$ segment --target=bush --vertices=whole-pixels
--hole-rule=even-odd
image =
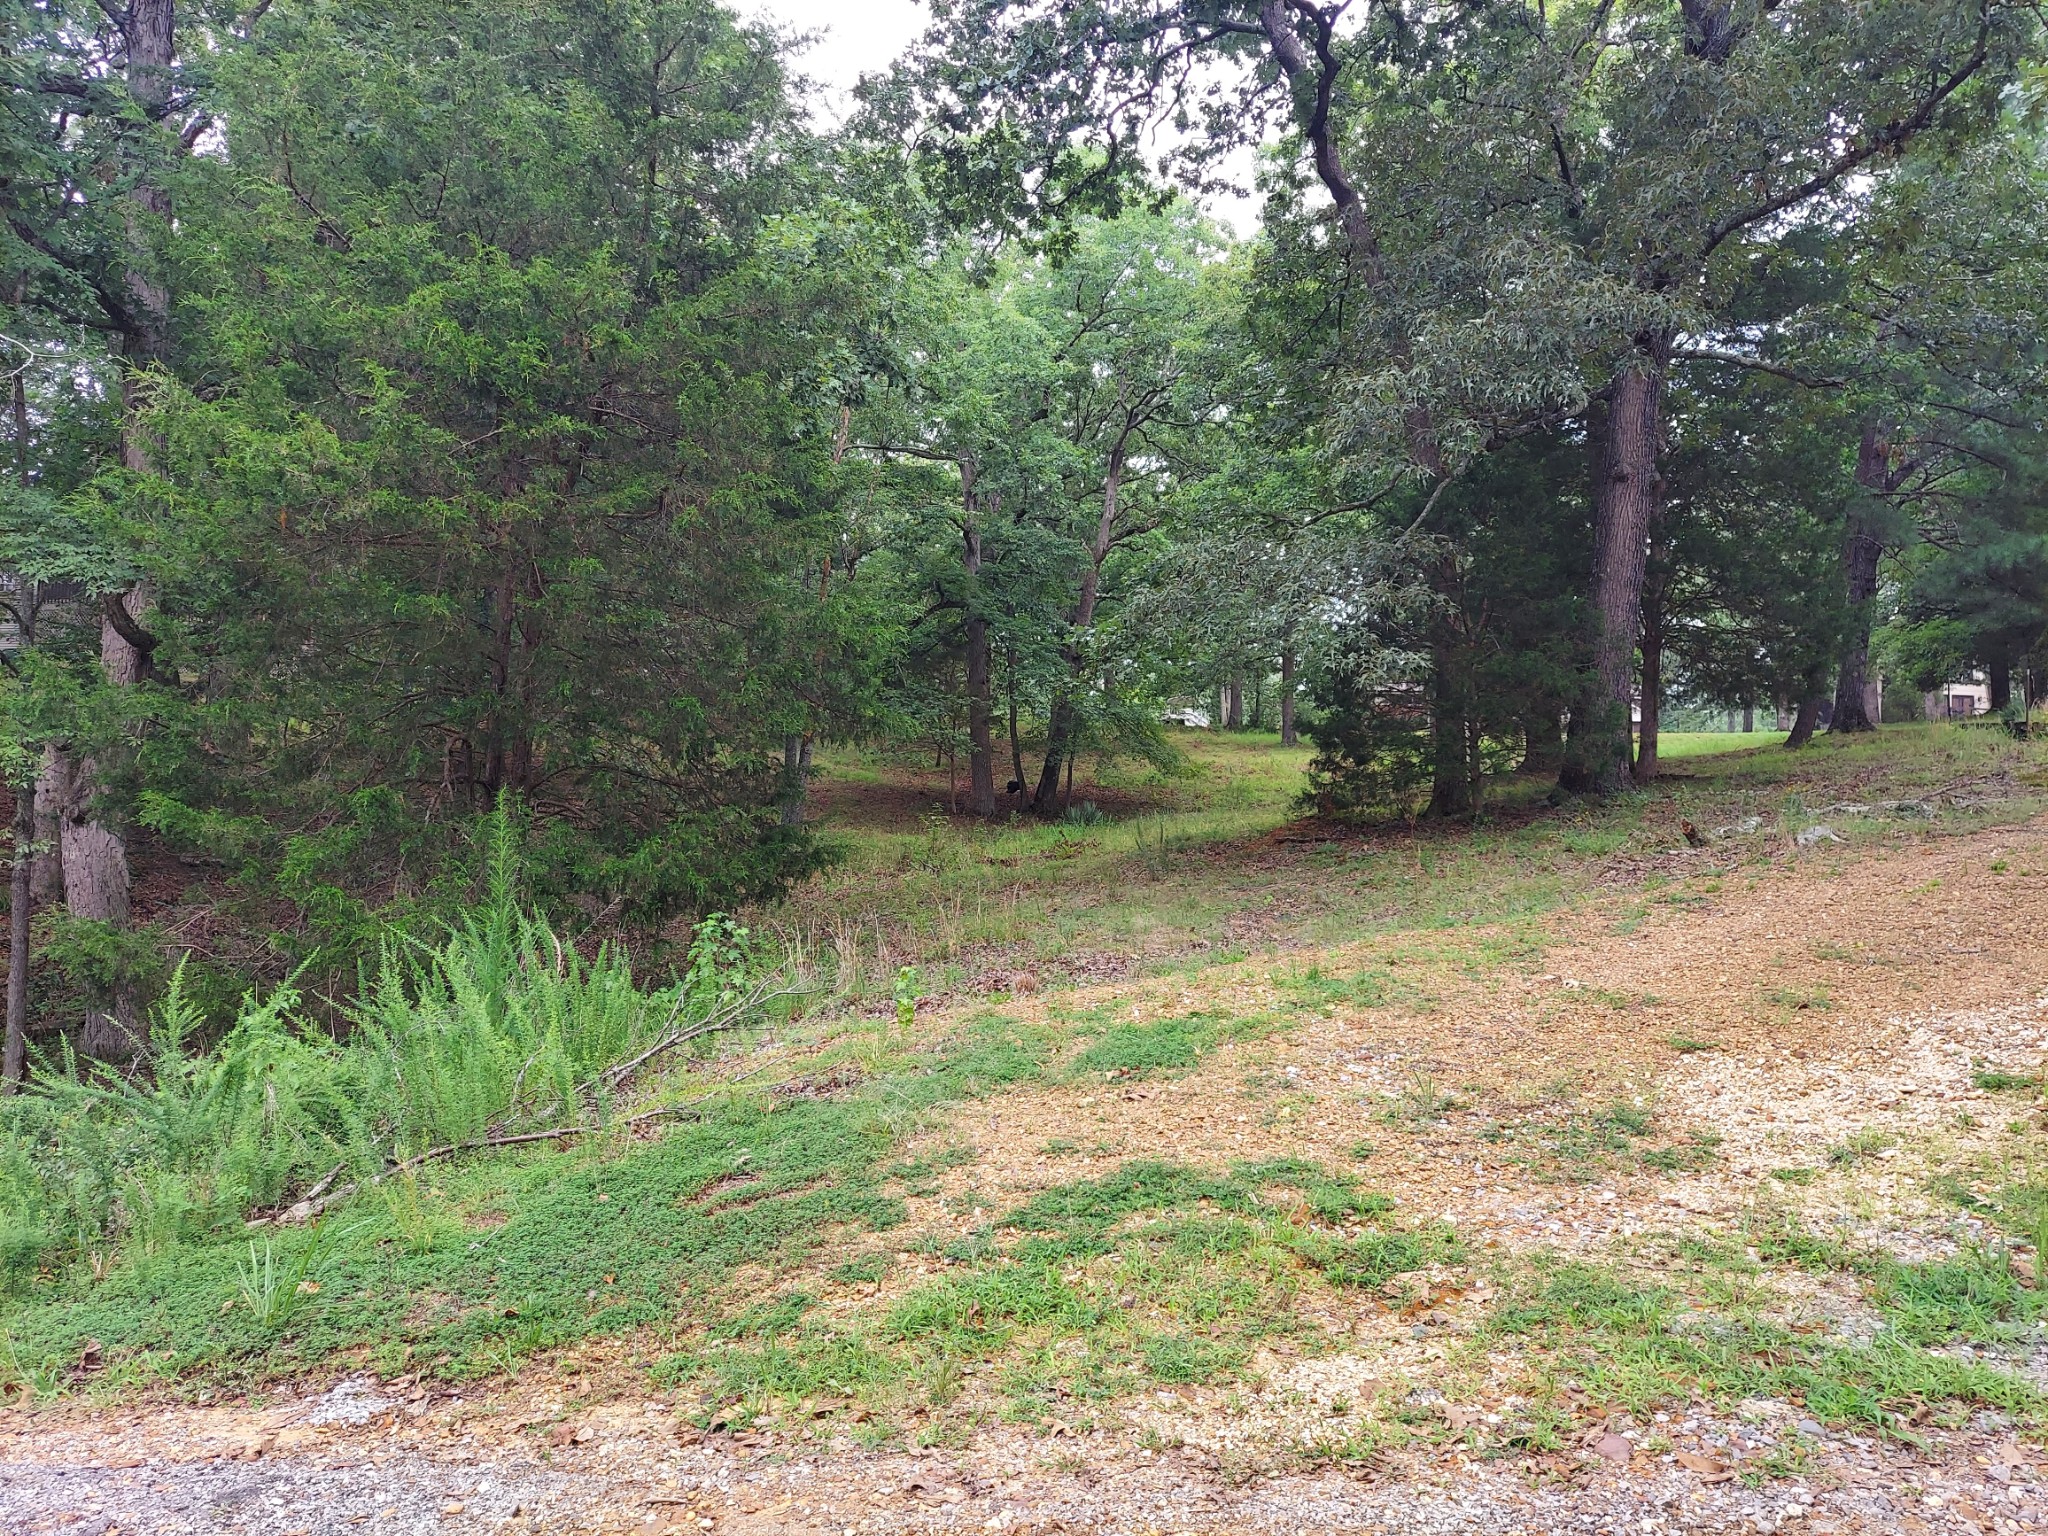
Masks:
[[[26,1092],[0,1103],[0,1286],[83,1256],[102,1268],[120,1246],[150,1250],[226,1228],[325,1181],[334,1188],[371,1179],[406,1157],[493,1134],[605,1119],[610,1109],[601,1074],[675,1029],[735,1003],[747,968],[746,931],[719,917],[701,926],[686,975],[665,988],[642,989],[621,950],[607,945],[587,960],[500,884],[484,908],[429,943],[402,933],[387,934],[337,1037],[307,1020],[295,984],[245,998],[233,1025],[211,1050],[188,1050],[202,1021],[180,968],[157,1010],[151,1070],[132,1081],[64,1057],[39,1065]]]

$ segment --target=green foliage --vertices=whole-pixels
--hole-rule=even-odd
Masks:
[[[2018,1376],[1923,1347],[2012,1313],[2010,1283],[2001,1285],[1979,1261],[1969,1259],[1954,1270],[1894,1265],[1872,1291],[1888,1323],[1870,1342],[1852,1343],[1801,1333],[1761,1313],[1739,1290],[1725,1288],[1697,1299],[1663,1286],[1647,1286],[1576,1260],[1546,1264],[1502,1297],[1488,1325],[1496,1338],[1543,1351],[1551,1370],[1570,1370],[1598,1400],[1643,1414],[1658,1406],[1699,1399],[1728,1404],[1749,1397],[1798,1397],[1821,1422],[1893,1428],[1924,1402],[1980,1404],[2033,1417],[2044,1409],[2041,1393]]]
[[[493,1373],[536,1351],[700,1311],[713,1298],[759,1308],[734,1333],[760,1336],[781,1326],[782,1305],[731,1289],[742,1271],[793,1266],[842,1236],[895,1227],[903,1215],[895,1148],[931,1108],[1030,1079],[1046,1062],[1050,1040],[992,1017],[928,1052],[893,1059],[888,1070],[847,1096],[827,1099],[734,1093],[714,1097],[656,1139],[623,1138],[565,1152],[544,1146],[502,1153],[471,1171],[444,1164],[440,1182],[412,1185],[402,1199],[362,1200],[313,1230],[282,1228],[251,1258],[237,1219],[147,1254],[127,1251],[96,1280],[83,1270],[24,1276],[0,1320],[17,1361],[75,1360],[85,1338],[99,1338],[122,1369],[178,1374],[201,1368],[258,1375],[301,1372],[343,1351],[370,1347],[380,1362],[459,1377]],[[244,1279],[293,1308],[284,1322],[266,1327],[243,1297]],[[296,1270],[320,1286],[315,1294],[284,1284]]]
[[[589,959],[518,905],[510,884],[500,883],[492,900],[432,941],[388,934],[337,1039],[306,1020],[295,984],[247,996],[227,1033],[208,1047],[198,1043],[202,1017],[177,972],[157,1012],[151,1071],[134,1079],[81,1070],[68,1056],[40,1068],[26,1093],[0,1102],[0,1258],[11,1286],[79,1254],[157,1248],[237,1229],[243,1217],[320,1183],[372,1181],[398,1160],[492,1135],[606,1119],[611,1109],[599,1075],[675,1028],[734,1007],[745,979],[744,930],[722,921],[706,924],[681,984],[653,991],[637,985],[623,950],[604,944]]]
[[[1121,1022],[1104,1027],[1073,1059],[1072,1071],[1087,1074],[1100,1073],[1119,1078],[1187,1069],[1226,1040],[1258,1037],[1278,1027],[1274,1020],[1258,1018],[1237,1020],[1206,1014],[1190,1014],[1142,1023]]]
[[[740,1336],[776,1305],[746,1310],[713,1331],[733,1342],[675,1357],[662,1375],[703,1379],[753,1412],[829,1390],[881,1407],[942,1408],[964,1393],[966,1364],[1001,1360],[1001,1371],[982,1375],[981,1399],[999,1392],[1004,1415],[1037,1422],[1065,1402],[1091,1403],[1123,1395],[1148,1381],[1171,1385],[1228,1379],[1243,1370],[1259,1340],[1290,1332],[1315,1342],[1288,1305],[1304,1271],[1326,1284],[1391,1289],[1414,1270],[1463,1260],[1455,1235],[1440,1225],[1391,1226],[1391,1202],[1309,1162],[1291,1159],[1236,1167],[1222,1175],[1156,1161],[1127,1164],[1102,1179],[1055,1186],[946,1252],[944,1274],[917,1286],[876,1318],[806,1322],[755,1345]]]

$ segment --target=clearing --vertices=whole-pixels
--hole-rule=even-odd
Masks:
[[[1111,775],[1077,793],[1111,818],[975,832],[943,814],[944,780],[876,760],[835,763],[820,801],[849,841],[845,865],[760,922],[841,977],[838,1003],[698,1071],[777,1084],[676,1128],[456,1167],[382,1204],[332,1256],[300,1321],[259,1339],[235,1320],[235,1251],[29,1299],[1,1314],[17,1405],[0,1412],[0,1526],[17,1531],[306,1533],[451,1531],[2011,1531],[2048,1521],[2042,1078],[2048,1065],[2047,750],[1981,729],[1931,726],[1808,751],[1681,755],[1655,791],[1600,807],[1544,810],[1532,785],[1482,827],[1346,833],[1285,819],[1299,756],[1262,739],[1192,739],[1189,776]],[[890,1004],[908,964],[924,997],[907,1029]]]

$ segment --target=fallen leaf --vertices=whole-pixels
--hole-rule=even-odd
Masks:
[[[2015,1441],[2007,1441],[1998,1446],[1996,1452],[1998,1461],[2001,1465],[2011,1468],[2016,1468],[2028,1465],[2026,1451]]]
[[[1701,1475],[1704,1482],[1718,1483],[1732,1480],[1736,1474],[1727,1464],[1711,1456],[1679,1449],[1675,1454],[1675,1459],[1680,1465]]]
[[[1462,1431],[1481,1421],[1483,1415],[1480,1409],[1447,1404],[1443,1408],[1443,1415],[1450,1428],[1455,1431]]]
[[[1602,1435],[1591,1444],[1591,1450],[1598,1456],[1617,1465],[1625,1464],[1633,1454],[1634,1445],[1623,1436],[1610,1432]]]
[[[440,1513],[444,1516],[454,1515],[464,1513],[465,1505],[461,1500],[449,1500],[442,1505]]]

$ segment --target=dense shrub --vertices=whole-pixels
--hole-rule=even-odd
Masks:
[[[240,1223],[252,1211],[276,1206],[321,1181],[356,1183],[429,1149],[498,1133],[604,1117],[610,1111],[600,1074],[676,1028],[733,1002],[746,963],[744,931],[718,917],[701,926],[686,974],[666,987],[643,988],[620,949],[608,945],[588,959],[500,887],[482,909],[429,941],[389,933],[337,1032],[310,1022],[292,983],[246,998],[232,1027],[208,1050],[189,1049],[202,1020],[178,974],[158,1008],[149,1070],[132,1079],[82,1067],[68,1055],[39,1067],[26,1092],[0,1103],[0,1284],[78,1257],[104,1261],[118,1247],[155,1248]]]

